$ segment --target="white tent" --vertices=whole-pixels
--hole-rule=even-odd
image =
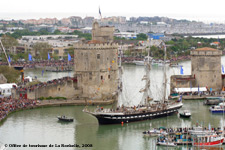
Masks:
[[[198,87],[200,88],[196,87],[191,87],[193,88],[176,88],[173,90],[177,93],[188,92],[199,92],[197,91],[202,92],[208,91],[207,90],[207,88],[205,87]]]
[[[11,90],[13,87],[14,86],[18,86],[14,83],[10,83],[6,84],[0,84],[0,95],[4,96],[2,97],[7,97],[11,96]]]
[[[31,81],[32,83],[32,77],[28,76],[23,79],[28,79],[30,83]]]

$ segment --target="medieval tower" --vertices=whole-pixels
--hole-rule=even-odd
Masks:
[[[219,50],[207,47],[203,47],[205,48],[199,48],[195,50],[191,51],[191,65],[192,71],[191,69],[192,75],[196,80],[196,81],[195,85],[205,87],[212,88],[213,91],[220,91],[222,87],[221,65],[221,59],[222,51],[219,51]]]
[[[113,43],[113,39],[114,27],[100,27],[98,23],[94,21],[92,32],[92,41],[84,41],[81,43],[75,44],[74,57],[75,76],[77,77],[77,88],[81,90],[80,98],[95,100],[104,100],[116,98],[115,97],[118,87],[118,44]]]
[[[215,49],[207,47],[202,47],[204,48],[199,48],[191,51],[190,53],[191,57],[191,75],[175,75],[171,76],[171,80],[170,85],[171,89],[170,89],[172,94],[174,89],[175,88],[183,88],[200,87],[207,87],[209,91],[211,88],[213,92],[214,91],[221,91],[223,84],[221,70],[221,59],[222,51]]]

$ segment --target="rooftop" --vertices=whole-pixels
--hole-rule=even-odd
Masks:
[[[92,41],[88,41],[87,44],[99,44],[103,43],[103,42],[96,40],[90,40]]]
[[[217,51],[217,49],[212,48],[208,47],[205,47],[201,48],[195,49],[195,51]]]

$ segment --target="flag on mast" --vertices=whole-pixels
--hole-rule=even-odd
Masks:
[[[222,72],[224,75],[224,66],[222,64]]]
[[[28,58],[30,62],[31,60],[32,62],[32,55],[30,53]]]
[[[10,56],[8,56],[8,61],[11,62]]]
[[[69,53],[68,54],[68,61],[71,61],[71,57]]]
[[[52,59],[51,58],[48,52],[48,60]]]
[[[99,14],[102,20],[101,10],[100,9],[100,5],[99,8]]]
[[[180,74],[184,74],[183,71],[182,65],[180,69]]]

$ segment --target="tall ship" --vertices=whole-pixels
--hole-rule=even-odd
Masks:
[[[101,124],[120,124],[138,121],[150,120],[151,119],[163,117],[174,114],[175,113],[183,106],[182,100],[176,101],[169,101],[166,97],[167,82],[166,73],[166,67],[164,67],[164,89],[163,96],[160,100],[154,101],[150,97],[150,76],[151,64],[150,65],[151,59],[149,56],[148,59],[145,64],[146,73],[141,80],[145,80],[145,87],[139,91],[144,94],[143,95],[142,99],[139,105],[138,106],[128,107],[124,106],[120,106],[115,109],[106,109],[102,107],[98,107],[95,111],[89,111],[86,107],[83,111],[96,117],[100,125]],[[119,49],[120,55],[119,67],[118,94],[119,99],[122,93],[122,76],[121,55],[121,48]],[[164,43],[164,62],[164,66],[166,62],[166,46]],[[150,48],[148,51],[148,57],[150,52],[149,53]]]

